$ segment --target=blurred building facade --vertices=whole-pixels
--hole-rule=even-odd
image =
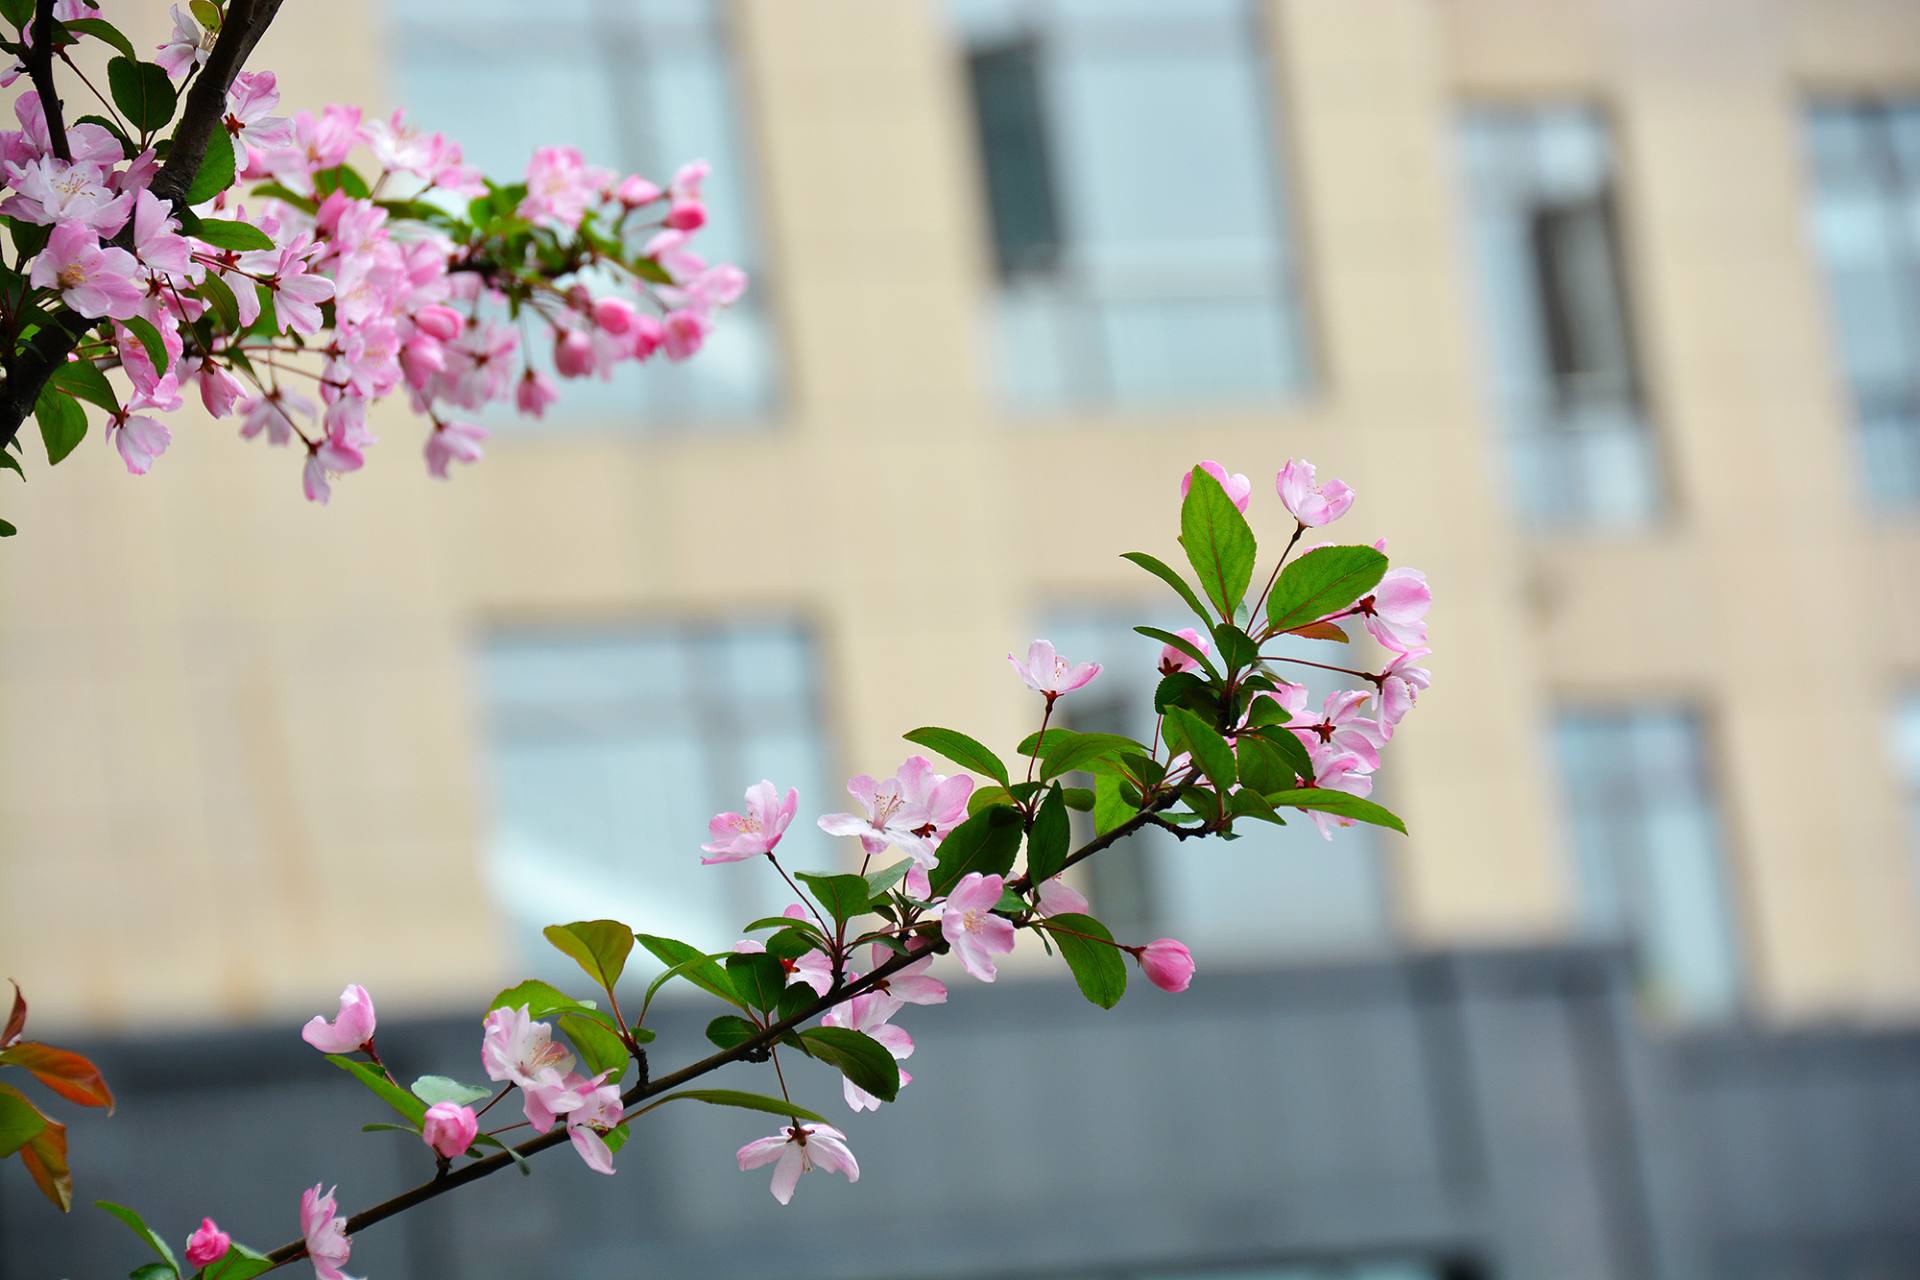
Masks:
[[[1035,707],[999,657],[1039,633],[1111,667],[1075,706],[1083,724],[1141,730],[1153,644],[1126,631],[1165,607],[1120,551],[1174,552],[1178,475],[1203,456],[1254,475],[1256,530],[1285,536],[1266,478],[1289,456],[1307,457],[1361,491],[1343,533],[1377,537],[1434,582],[1435,686],[1395,743],[1379,791],[1414,835],[1321,842],[1301,827],[1215,849],[1141,847],[1097,869],[1094,907],[1144,936],[1176,932],[1219,971],[1493,943],[1626,943],[1643,1016],[1661,1028],[1905,1019],[1920,1007],[1920,229],[1920,8],[1890,0],[922,0],[554,0],[346,0],[288,8],[259,52],[294,105],[402,106],[495,173],[516,173],[536,143],[574,142],[598,162],[660,176],[695,154],[713,161],[711,250],[754,271],[754,290],[699,360],[584,388],[542,424],[497,423],[486,461],[441,487],[408,457],[418,433],[402,412],[379,424],[386,441],[323,511],[301,502],[290,462],[211,423],[186,431],[147,480],[85,457],[14,494],[23,533],[0,560],[0,938],[83,937],[86,944],[6,955],[46,1023],[134,1033],[167,1023],[283,1021],[359,980],[394,1010],[445,1010],[545,965],[540,923],[610,913],[714,946],[782,896],[695,864],[706,817],[763,775],[802,788],[804,814],[838,808],[840,779],[894,767],[915,724],[949,724],[1005,746],[1030,729]],[[838,851],[795,827],[798,863],[831,866]]]

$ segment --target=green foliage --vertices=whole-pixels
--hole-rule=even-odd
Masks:
[[[46,1128],[48,1120],[22,1093],[8,1085],[0,1084],[0,1157],[11,1155],[32,1140]]]
[[[573,1044],[585,1066],[585,1074],[594,1075],[604,1072],[610,1073],[609,1079],[617,1082],[624,1073],[629,1057],[627,1048],[618,1035],[600,1022],[578,1013],[563,1013],[556,1020],[556,1024]]]
[[[1047,934],[1059,949],[1083,995],[1091,1002],[1103,1008],[1112,1008],[1124,995],[1127,984],[1127,972],[1121,953],[1113,944],[1112,935],[1101,922],[1088,915],[1070,913],[1047,917],[1044,923]]]
[[[795,878],[807,885],[818,902],[838,924],[866,913],[872,894],[866,877],[855,874],[833,874],[797,872]]]
[[[388,1079],[384,1072],[370,1064],[336,1054],[328,1054],[327,1060],[346,1072],[417,1128],[423,1120],[426,1106],[421,1100]]]
[[[91,36],[106,43],[126,58],[137,60],[138,55],[131,41],[107,20],[96,18],[77,18],[68,20],[63,24],[69,32]]]
[[[868,872],[865,877],[871,898],[877,898],[889,891],[904,878],[914,865],[913,859],[904,859],[889,867]]]
[[[415,1080],[409,1088],[414,1096],[429,1107],[441,1102],[452,1102],[462,1106],[469,1106],[491,1097],[493,1091],[485,1087],[462,1084],[448,1077],[436,1075],[426,1075]]]
[[[1102,775],[1095,778],[1095,802],[1092,810],[1096,835],[1105,835],[1134,816],[1138,809],[1137,803],[1129,802],[1126,797],[1131,788],[1122,780],[1116,776]],[[1133,792],[1136,802],[1139,793]]]
[[[517,1009],[525,1005],[531,1018],[542,1019],[556,1012],[587,1010],[595,1007],[589,1002],[578,1000],[539,980],[529,979],[498,993],[488,1007],[489,1011],[501,1008]]]
[[[1268,795],[1266,799],[1276,807],[1290,807],[1323,812],[1391,829],[1403,834],[1407,832],[1404,822],[1390,811],[1367,799],[1331,789],[1311,788],[1285,791]]]
[[[0,0],[0,16],[3,16],[8,24],[17,29],[24,29],[33,18],[35,7],[34,0]]]
[[[1050,729],[1047,733],[1039,772],[1044,781],[1070,772],[1081,771],[1097,773],[1115,771],[1119,760],[1129,753],[1146,753],[1146,746],[1122,735],[1101,733],[1077,733],[1067,730]]]
[[[1065,800],[1061,788],[1056,785],[1050,789],[1036,812],[1033,824],[1028,836],[1027,860],[1030,882],[1035,887],[1059,873],[1068,854],[1070,841],[1070,827]]]
[[[543,934],[554,947],[574,960],[591,978],[610,991],[623,971],[625,962],[633,947],[636,935],[628,926],[612,920],[593,920],[545,927]]]
[[[663,1096],[648,1106],[647,1111],[672,1100],[687,1099],[710,1104],[766,1113],[783,1117],[824,1124],[824,1117],[790,1101],[747,1092],[732,1090],[702,1089],[677,1091]]]
[[[1249,525],[1219,484],[1210,474],[1196,466],[1191,474],[1192,483],[1181,510],[1181,542],[1207,599],[1216,607],[1222,620],[1230,620],[1249,587],[1257,546]]]
[[[1330,546],[1318,548],[1293,561],[1282,571],[1267,601],[1268,626],[1272,632],[1284,632],[1306,625],[1326,615],[1344,609],[1376,587],[1389,566],[1386,556],[1369,546]]]
[[[1208,654],[1186,638],[1161,628],[1143,625],[1133,628],[1137,633],[1170,645],[1194,660],[1214,679],[1220,679],[1220,671]]]
[[[51,464],[56,465],[70,455],[85,436],[87,428],[85,413],[71,396],[60,391],[56,386],[50,384],[43,387],[36,397],[34,414]]]
[[[249,223],[206,218],[199,221],[193,232],[194,237],[216,247],[239,251],[250,251],[273,248],[273,242],[263,231]]]
[[[95,1206],[119,1219],[141,1238],[160,1259],[170,1274],[180,1275],[180,1267],[170,1247],[164,1239],[148,1227],[141,1215],[131,1208],[105,1200],[95,1201]]]
[[[904,735],[906,740],[925,747],[968,770],[988,776],[1005,787],[1011,785],[1007,768],[994,753],[976,740],[958,731],[936,727],[921,727]]]
[[[1011,869],[1018,854],[1022,833],[1022,818],[1017,810],[1006,806],[992,806],[972,816],[949,833],[940,846],[936,865],[929,874],[931,892],[936,897],[945,895],[965,875],[976,872],[986,875],[1004,875]]]
[[[765,1012],[775,1009],[787,984],[785,967],[773,955],[762,953],[733,953],[726,958],[725,970],[733,988],[749,1007]]]
[[[669,968],[650,985],[646,998],[649,1003],[660,987],[673,977],[680,977],[707,992],[731,1004],[740,1005],[741,1001],[725,971],[713,957],[679,940],[656,935],[639,934],[635,936],[639,943]]]
[[[237,1242],[231,1242],[225,1255],[205,1270],[203,1280],[250,1280],[275,1268],[275,1264],[264,1255]]]
[[[188,206],[203,204],[231,187],[236,175],[236,157],[232,139],[224,128],[217,128],[210,137],[205,153],[185,196],[185,202]],[[226,243],[209,238],[203,229],[215,221],[201,218],[193,233],[196,237],[219,247],[231,249],[272,248],[272,241],[256,229],[250,228],[263,243],[255,244]]]
[[[84,400],[110,412],[117,412],[120,407],[117,396],[103,372],[88,359],[65,362],[51,374],[47,386],[57,389],[78,400]]]
[[[1188,752],[1200,770],[1223,793],[1237,781],[1233,751],[1218,732],[1185,709],[1174,706],[1165,713],[1164,732],[1170,752]]]
[[[705,1031],[707,1038],[720,1049],[731,1049],[752,1039],[761,1030],[755,1024],[737,1015],[721,1015],[710,1022]]]
[[[1211,625],[1213,619],[1198,597],[1180,574],[1162,561],[1151,555],[1140,552],[1123,553],[1122,558],[1140,566],[1173,588],[1204,625]]]
[[[158,65],[118,55],[109,61],[107,69],[110,95],[122,114],[132,126],[149,135],[162,129],[172,118],[176,105],[176,93],[167,73]]]
[[[894,1101],[899,1087],[899,1070],[891,1053],[877,1041],[861,1032],[839,1027],[819,1027],[798,1032],[798,1039],[805,1052],[819,1060],[837,1068],[857,1087],[885,1101]]]
[[[169,365],[169,355],[162,339],[154,325],[143,317],[134,317],[122,322],[125,327],[133,332],[153,364],[157,375],[164,375]]]
[[[1242,734],[1236,745],[1239,776],[1245,787],[1262,796],[1278,791],[1291,789],[1295,786],[1296,772],[1293,764],[1275,743],[1255,734]],[[1282,734],[1291,739],[1293,735],[1281,729]],[[1302,747],[1300,755],[1304,761],[1307,755]],[[1310,766],[1306,778],[1311,779]],[[1295,738],[1294,746],[1300,745]]]

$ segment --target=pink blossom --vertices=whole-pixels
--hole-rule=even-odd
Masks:
[[[202,1225],[188,1238],[185,1255],[190,1267],[203,1268],[224,1257],[230,1246],[230,1234],[220,1230],[212,1218],[203,1218]]]
[[[841,1027],[861,1032],[880,1043],[897,1062],[911,1056],[914,1049],[912,1038],[902,1029],[890,1024],[890,1019],[901,1007],[899,1002],[882,997],[873,992],[863,992],[831,1010],[821,1019],[822,1025]],[[856,1112],[877,1110],[883,1100],[843,1077],[843,1095],[850,1108]],[[905,1070],[899,1070],[899,1083],[901,1088],[910,1083],[911,1077]]]
[[[797,810],[798,790],[790,788],[782,799],[772,781],[764,780],[747,789],[745,812],[726,812],[715,815],[709,823],[710,841],[701,847],[708,856],[701,859],[703,865],[744,860],[763,854],[770,854],[779,843]]]
[[[1374,695],[1371,691],[1337,691],[1326,696],[1320,719],[1308,723],[1298,716],[1286,726],[1305,742],[1357,755],[1366,769],[1378,769],[1380,761],[1379,751],[1389,737],[1375,721],[1362,714],[1366,704]]]
[[[443,1158],[452,1159],[466,1152],[474,1142],[478,1129],[478,1120],[472,1107],[446,1100],[434,1104],[428,1108],[423,1119],[421,1133],[423,1142]]]
[[[1158,668],[1162,675],[1171,675],[1196,669],[1199,665],[1197,660],[1172,644],[1166,644],[1162,649],[1158,664]],[[1208,642],[1195,628],[1187,627],[1177,630],[1174,634],[1187,641],[1203,655],[1211,651]]]
[[[556,371],[563,377],[572,379],[587,376],[595,371],[596,361],[594,346],[587,334],[575,330],[556,330],[553,360]]]
[[[1032,642],[1024,664],[1010,652],[1007,657],[1014,670],[1031,690],[1043,694],[1050,704],[1058,697],[1083,687],[1096,677],[1102,669],[1098,663],[1083,663],[1076,666],[1057,655],[1050,640],[1040,639]]]
[[[552,221],[572,230],[578,227],[588,205],[607,189],[613,176],[609,171],[587,165],[578,149],[571,147],[544,147],[537,149],[526,173],[527,195],[517,208],[518,215],[532,221]]]
[[[543,373],[528,367],[516,385],[515,398],[516,406],[520,411],[536,418],[544,416],[545,409],[558,399],[559,393],[552,379]]]
[[[1216,480],[1239,511],[1244,513],[1250,504],[1252,487],[1250,479],[1244,474],[1237,473],[1229,474],[1224,466],[1216,461],[1210,459],[1199,462],[1198,467]],[[1188,496],[1192,483],[1191,468],[1183,477],[1180,490],[1183,500]]]
[[[635,359],[643,361],[649,358],[665,344],[668,331],[659,319],[646,315],[636,316],[632,334],[632,354]]]
[[[330,1022],[318,1014],[303,1027],[302,1037],[307,1043],[325,1053],[344,1054],[356,1051],[374,1039],[376,1018],[373,1002],[364,988],[356,984],[347,986],[341,993],[337,1017]]]
[[[290,176],[303,177],[315,171],[333,168],[345,162],[354,146],[363,140],[360,108],[335,104],[325,107],[319,117],[302,110],[292,118],[287,144],[264,157],[266,167],[271,171]]]
[[[888,1016],[906,1004],[929,1005],[946,1003],[949,991],[944,983],[926,975],[933,958],[928,956],[906,966],[887,977],[876,981],[871,990],[872,997],[884,1008],[890,1009]],[[871,967],[876,968],[892,957],[892,953],[876,943],[871,950]]]
[[[833,836],[858,836],[867,854],[878,854],[890,845],[899,848],[924,867],[936,861],[938,846],[947,833],[967,817],[966,806],[974,784],[968,775],[947,776],[936,773],[929,758],[917,755],[908,758],[892,777],[881,781],[864,774],[852,778],[847,787],[863,812],[825,815],[818,820],[819,828]]]
[[[669,360],[680,361],[688,359],[699,351],[712,326],[707,317],[691,310],[674,310],[665,317],[663,345]]]
[[[1315,770],[1314,787],[1339,791],[1362,797],[1370,794],[1373,781],[1361,757],[1351,752],[1341,751],[1312,752]],[[1325,840],[1331,840],[1334,828],[1354,826],[1354,820],[1315,810],[1305,810]]]
[[[594,325],[608,334],[623,335],[630,332],[639,314],[633,304],[621,298],[608,296],[595,299],[591,308]]]
[[[291,245],[273,250],[263,250],[243,255],[241,263],[247,270],[260,276],[259,284],[273,296],[280,329],[311,335],[318,333],[323,321],[320,305],[335,298],[335,281],[313,272],[304,255],[307,248],[297,240]],[[242,288],[238,293],[253,291]]]
[[[1188,989],[1195,970],[1194,962],[1188,947],[1172,938],[1162,938],[1150,943],[1135,953],[1135,957],[1142,971],[1154,985],[1165,991],[1179,993]]]
[[[1065,883],[1061,876],[1057,875],[1042,883],[1039,888],[1035,913],[1044,917],[1062,914],[1085,914],[1090,910],[1090,904],[1086,897]]]
[[[993,913],[1003,894],[1004,877],[973,872],[964,876],[938,908],[942,934],[969,974],[984,982],[994,982],[997,973],[992,957],[1012,952],[1015,942],[1015,928],[1011,921]]]
[[[171,205],[142,189],[135,197],[133,245],[133,256],[150,271],[177,274],[190,274],[195,268],[188,242],[177,233],[178,223],[171,215]]]
[[[705,225],[707,218],[704,204],[697,200],[677,201],[671,206],[665,220],[665,225],[676,230],[692,232]]]
[[[464,327],[464,322],[459,312],[443,304],[431,304],[420,308],[413,315],[413,321],[417,328],[440,342],[449,342],[458,337]]]
[[[615,195],[621,204],[630,209],[642,206],[660,198],[663,193],[658,185],[639,175],[631,175],[622,180],[617,187]]]
[[[126,320],[137,313],[145,293],[135,279],[136,263],[130,254],[118,248],[102,248],[93,232],[79,223],[65,223],[55,227],[43,251],[34,259],[29,281],[36,287],[59,289],[65,304],[84,318],[110,317]]]
[[[125,410],[113,415],[108,425],[108,432],[129,474],[145,476],[160,455],[164,453],[171,441],[171,430],[160,420],[148,415]]]
[[[611,1176],[615,1171],[612,1161],[613,1154],[601,1134],[622,1123],[624,1107],[618,1084],[599,1084],[583,1093],[583,1105],[568,1115],[567,1130],[570,1141],[586,1165],[593,1171]]]
[[[280,101],[274,72],[264,71],[242,72],[236,75],[228,95],[228,110],[224,124],[230,135],[242,145],[262,147],[283,147],[291,141],[291,123],[287,119],[270,115]]]
[[[302,1193],[301,1204],[302,1231],[308,1256],[319,1280],[353,1280],[340,1269],[348,1262],[352,1243],[346,1233],[346,1217],[336,1215],[335,1190],[331,1189],[322,1194],[320,1182]]]
[[[1316,482],[1314,465],[1304,460],[1289,459],[1276,478],[1276,488],[1283,504],[1303,527],[1320,527],[1335,521],[1350,508],[1354,500],[1354,491],[1341,480],[1329,480],[1322,484]]]
[[[777,1134],[751,1142],[740,1148],[736,1155],[741,1172],[775,1163],[771,1186],[773,1197],[783,1205],[790,1202],[802,1174],[817,1169],[844,1174],[850,1182],[858,1182],[859,1169],[842,1132],[826,1124],[807,1123],[790,1127]]]
[[[551,1025],[531,1019],[529,1006],[522,1005],[518,1009],[496,1008],[485,1018],[481,1056],[483,1068],[491,1081],[511,1083],[523,1090],[530,1091],[564,1084],[564,1077],[574,1066],[575,1056],[562,1045],[553,1042]]]
[[[425,455],[429,472],[436,478],[449,479],[449,466],[454,462],[470,464],[479,460],[483,455],[482,443],[488,438],[488,432],[477,424],[452,420],[436,423],[433,432],[428,436],[425,447]]]
[[[172,79],[181,79],[191,68],[205,66],[217,38],[217,31],[203,30],[193,18],[183,12],[177,4],[171,8],[173,30],[167,41],[157,47],[159,51],[153,61],[165,70]]]
[[[303,490],[308,500],[322,504],[328,503],[331,492],[330,477],[354,472],[364,464],[364,456],[346,433],[331,431],[311,448],[303,470]]]
[[[1394,729],[1416,702],[1418,693],[1430,687],[1430,671],[1414,664],[1429,655],[1426,649],[1414,649],[1397,655],[1382,673],[1382,679],[1375,695],[1379,712],[1379,726],[1384,738],[1390,738]]]
[[[21,166],[7,166],[6,177],[15,192],[0,204],[0,212],[24,221],[41,224],[73,224],[110,237],[124,225],[131,202],[125,193],[116,194],[109,184],[109,168],[77,159],[70,162],[43,155]]]
[[[1389,569],[1373,593],[1359,602],[1366,629],[1383,647],[1403,653],[1426,648],[1427,634],[1425,618],[1431,603],[1431,594],[1424,574],[1416,569]]]

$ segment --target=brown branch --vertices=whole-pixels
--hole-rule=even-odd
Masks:
[[[24,61],[32,84],[42,103],[52,151],[56,158],[69,163],[72,158],[53,72],[53,42],[56,0],[38,0],[32,24],[32,46],[24,52]]]
[[[188,93],[175,129],[169,155],[150,186],[153,195],[179,206],[197,174],[215,129],[222,125],[229,86],[279,10],[282,0],[230,0],[215,47]],[[44,385],[86,335],[107,321],[82,318],[63,307],[56,307],[48,321],[18,351],[3,353],[5,382],[0,387],[0,450],[14,439]],[[51,19],[53,0],[38,0],[34,49],[28,53],[31,72],[36,58],[45,61],[45,75],[35,72],[32,80],[45,108],[56,155],[67,158],[67,144],[51,70]],[[132,248],[131,218],[113,242],[123,248]]]

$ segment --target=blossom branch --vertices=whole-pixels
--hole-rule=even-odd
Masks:
[[[61,103],[53,75],[53,46],[56,0],[37,0],[32,26],[32,44],[23,56],[30,80],[42,103],[51,149],[55,157],[64,162],[71,161],[72,157],[65,127]]]

